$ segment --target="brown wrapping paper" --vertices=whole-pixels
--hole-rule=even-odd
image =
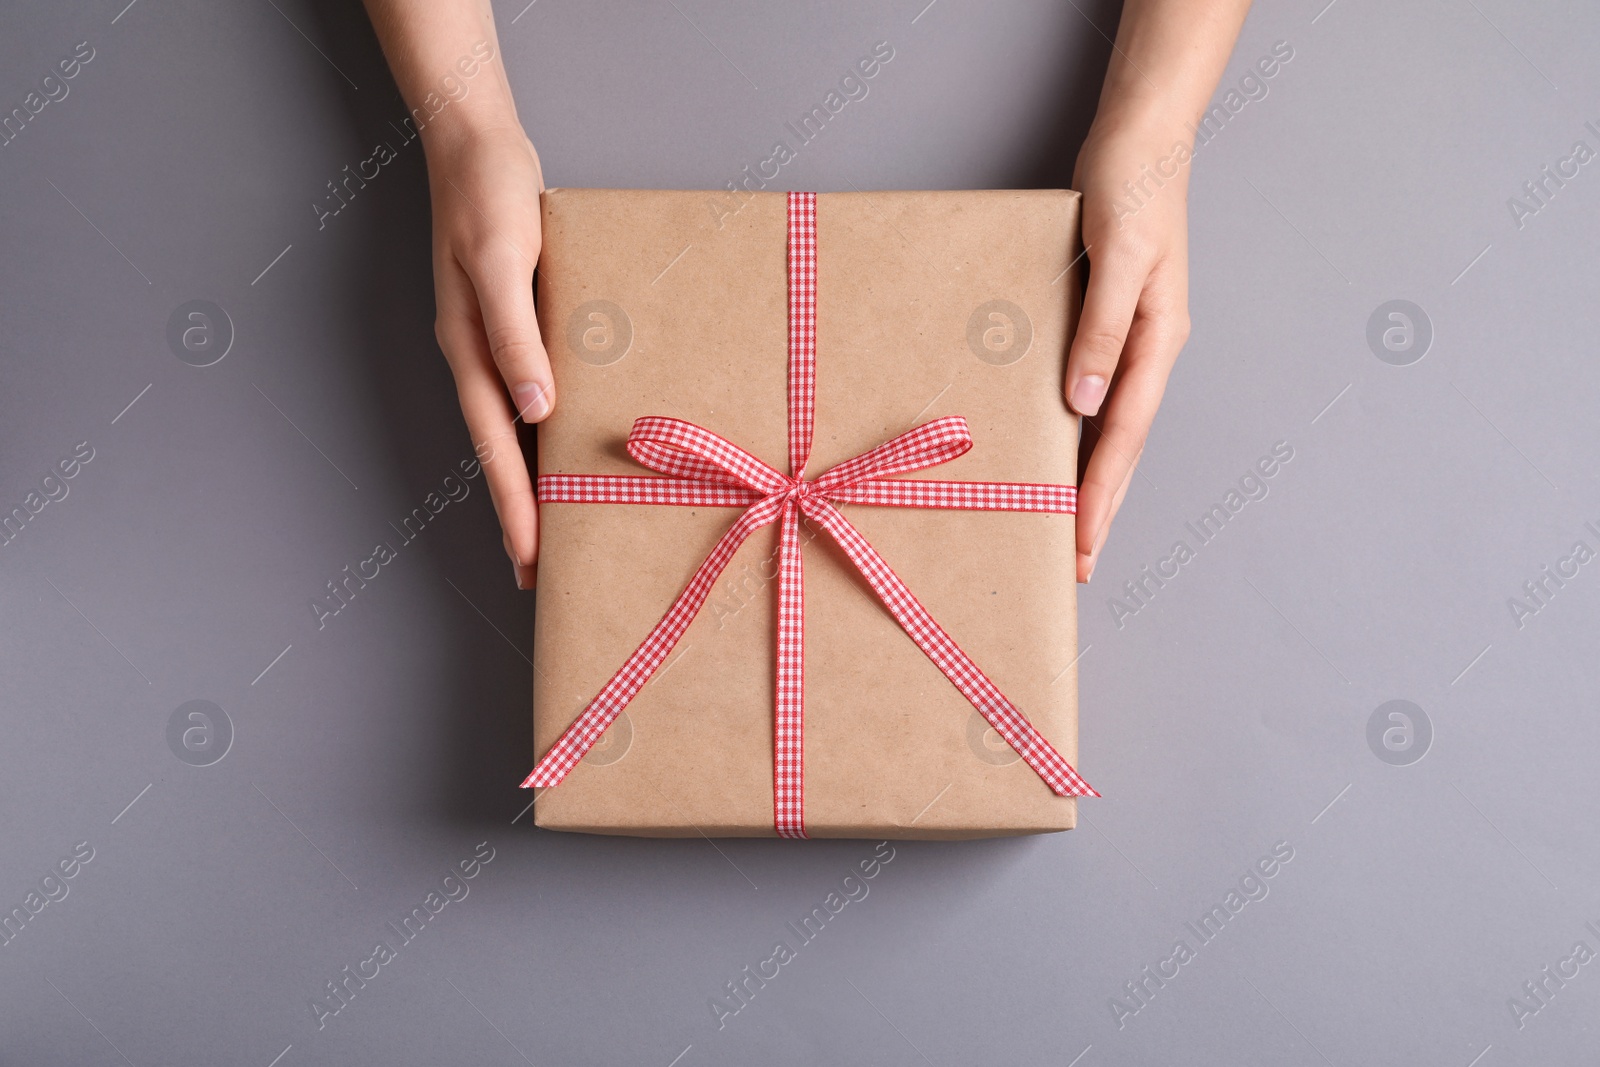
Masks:
[[[1079,194],[1065,191],[823,193],[818,198],[817,392],[811,477],[931,418],[959,413],[969,421],[975,446],[963,457],[909,477],[1075,483],[1078,424],[1062,400],[1065,353],[1079,307]],[[536,432],[539,473],[648,474],[622,448],[635,417],[664,414],[701,424],[786,472],[787,291],[785,194],[556,189],[545,192],[537,312],[557,383],[555,412]],[[824,531],[802,529],[806,589],[805,824],[811,837],[961,838],[1071,829],[1076,802],[1054,795],[909,639]],[[535,822],[546,829],[657,836],[772,836],[777,528],[772,524],[746,541],[672,655],[563,784],[536,793]],[[1070,763],[1077,765],[1074,516],[841,506],[933,615]],[[739,512],[730,508],[555,503],[542,505],[534,664],[534,755],[546,752],[654,626]]]

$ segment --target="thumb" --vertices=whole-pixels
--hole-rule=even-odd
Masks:
[[[485,266],[473,278],[482,315],[485,337],[494,363],[511,397],[514,410],[528,424],[539,422],[549,415],[554,405],[554,385],[547,352],[542,342],[532,298],[532,266],[519,253],[510,259],[500,259]]]

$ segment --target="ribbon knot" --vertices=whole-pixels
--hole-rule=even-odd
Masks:
[[[636,419],[625,446],[632,459],[663,476],[545,474],[537,479],[540,503],[605,503],[738,507],[745,511],[722,536],[663,618],[523,781],[523,788],[558,786],[662,664],[708,598],[717,579],[742,543],[755,531],[777,521],[780,533],[774,731],[774,823],[779,837],[805,837],[803,785],[804,628],[803,570],[798,532],[801,513],[830,534],[911,639],[1058,796],[1099,796],[940,626],[836,505],[842,504],[1074,514],[1076,487],[1052,484],[905,479],[893,477],[945,464],[973,448],[971,433],[963,416],[944,416],[907,431],[810,479],[803,477],[811,452],[815,396],[815,193],[789,193],[789,457],[792,474],[786,474],[710,430],[681,419],[653,415]]]

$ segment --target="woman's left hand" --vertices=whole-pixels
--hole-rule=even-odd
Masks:
[[[1065,387],[1067,401],[1098,433],[1079,491],[1077,522],[1077,578],[1082,583],[1090,579],[1110,526],[1130,483],[1175,361],[1189,334],[1187,259],[1187,180],[1191,151],[1188,137],[1175,137],[1168,126],[1102,117],[1097,118],[1078,158],[1073,183],[1082,194],[1082,229],[1090,271],[1082,312],[1069,355]]]

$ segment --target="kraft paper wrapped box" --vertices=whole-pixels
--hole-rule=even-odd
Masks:
[[[973,447],[960,457],[900,478],[1075,485],[1079,423],[1062,400],[1064,366],[1081,294],[1078,193],[1035,191],[837,193],[816,196],[814,436],[808,478],[939,416],[965,416]],[[537,474],[653,475],[623,448],[636,418],[661,415],[698,424],[789,475],[788,411],[789,353],[788,199],[785,194],[555,189],[543,193],[543,248],[537,280],[537,313],[556,381],[555,413],[537,428]],[[803,518],[799,528],[804,576],[804,832],[811,837],[969,838],[1066,830],[1075,826],[1075,798],[1056,795],[908,636],[830,535]],[[648,836],[773,836],[779,524],[771,523],[744,540],[670,655],[561,784],[535,791],[535,823],[548,829]],[[1078,763],[1074,515],[842,504],[837,505],[940,625],[1070,764]],[[743,508],[541,501],[534,666],[534,756],[545,756],[678,598]]]

